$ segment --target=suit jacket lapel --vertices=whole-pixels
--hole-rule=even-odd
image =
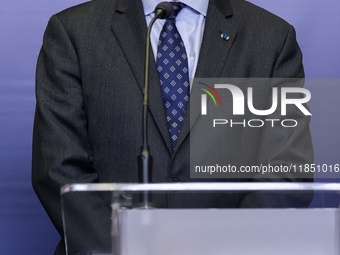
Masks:
[[[205,25],[205,30],[201,47],[197,69],[195,76],[195,78],[216,78],[221,76],[222,71],[226,66],[229,51],[232,45],[237,32],[235,28],[228,22],[228,18],[232,16],[233,12],[232,7],[229,0],[210,0]],[[200,102],[200,98],[201,92],[197,89],[195,84],[193,84],[190,95],[190,101],[186,110],[186,115],[182,124],[181,131],[176,147],[180,146],[188,134],[198,117],[200,116],[201,106],[197,104],[190,104],[190,102]],[[225,40],[221,38],[221,33],[225,33],[229,36],[229,40]]]
[[[232,9],[229,0],[210,0],[205,27],[205,30],[195,77],[199,78],[220,77],[222,71],[226,64],[228,53],[236,35],[236,29],[226,19],[232,15]],[[142,5],[141,1],[131,0],[116,0],[116,15],[113,16],[112,31],[124,53],[142,93],[144,90],[144,71],[145,59],[145,39],[147,29]],[[172,145],[165,113],[162,93],[160,87],[158,75],[152,51],[151,52],[149,82],[149,109],[162,135],[169,152],[172,153]],[[189,101],[184,120],[182,124],[181,131],[176,147],[179,147],[188,134],[190,129],[200,115],[200,105],[190,105]],[[190,98],[199,97],[201,93],[197,90],[194,83],[191,91]],[[227,41],[220,37],[221,32],[229,35],[230,39]],[[198,100],[189,100],[193,102]]]
[[[145,51],[147,28],[143,8],[141,1],[131,0],[116,0],[116,13],[113,17],[112,28],[113,33],[125,55],[128,62],[134,75],[141,92],[144,94],[144,81]],[[172,153],[172,147],[164,106],[162,93],[160,87],[159,79],[152,51],[150,51],[149,86],[149,108],[151,115],[154,119],[161,133],[170,153]]]

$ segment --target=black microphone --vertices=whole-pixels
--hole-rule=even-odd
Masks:
[[[154,11],[155,12],[155,16],[157,16],[157,18],[163,19],[167,19],[171,14],[173,10],[173,5],[169,2],[161,2],[161,3],[157,5]],[[151,22],[150,25],[151,26],[152,26]]]
[[[149,152],[149,149],[147,135],[148,131],[147,126],[148,100],[149,73],[150,46],[150,32],[155,20],[159,18],[162,19],[168,18],[171,14],[173,10],[173,5],[169,2],[162,2],[156,6],[155,11],[155,16],[151,21],[147,30],[146,45],[145,71],[145,81],[143,107],[143,123],[142,127],[143,133],[143,143],[141,151],[141,155],[138,157],[139,175],[139,183],[149,183],[151,180],[152,158]],[[144,198],[144,207],[148,207],[148,195],[145,191]]]

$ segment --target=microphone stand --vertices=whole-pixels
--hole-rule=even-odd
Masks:
[[[143,134],[143,143],[141,151],[141,155],[138,157],[139,171],[139,182],[146,184],[151,182],[152,162],[152,157],[149,152],[148,140],[147,135],[148,131],[147,127],[148,105],[148,98],[149,76],[150,48],[150,35],[151,29],[156,19],[160,18],[163,19],[168,17],[171,15],[173,8],[172,4],[168,2],[162,2],[156,6],[155,11],[155,16],[151,21],[147,30],[146,45],[145,71],[145,80],[144,82],[145,86],[144,90],[143,111],[143,118],[142,122]],[[146,209],[150,207],[149,202],[150,198],[148,192],[144,191],[143,195],[143,199],[142,208]]]

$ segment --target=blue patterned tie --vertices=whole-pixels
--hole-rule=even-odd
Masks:
[[[185,5],[179,2],[172,2],[173,6],[173,11],[171,15],[165,23],[161,32],[158,44],[157,65],[163,96],[166,112],[173,147],[174,149],[180,132],[180,128],[183,120],[186,106],[189,99],[189,79],[187,55],[183,41],[175,25],[175,19],[178,14]]]

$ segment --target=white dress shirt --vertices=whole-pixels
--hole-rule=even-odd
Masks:
[[[181,10],[176,18],[176,26],[181,36],[185,46],[188,58],[189,76],[190,81],[191,85],[195,74],[199,57],[199,54],[203,37],[205,22],[209,0],[183,0],[179,1],[187,5]],[[151,31],[150,37],[153,53],[156,59],[157,53],[159,36],[165,22],[165,19],[158,19],[154,24]],[[154,15],[154,10],[157,5],[165,0],[142,0],[145,16],[146,22],[148,27]]]

